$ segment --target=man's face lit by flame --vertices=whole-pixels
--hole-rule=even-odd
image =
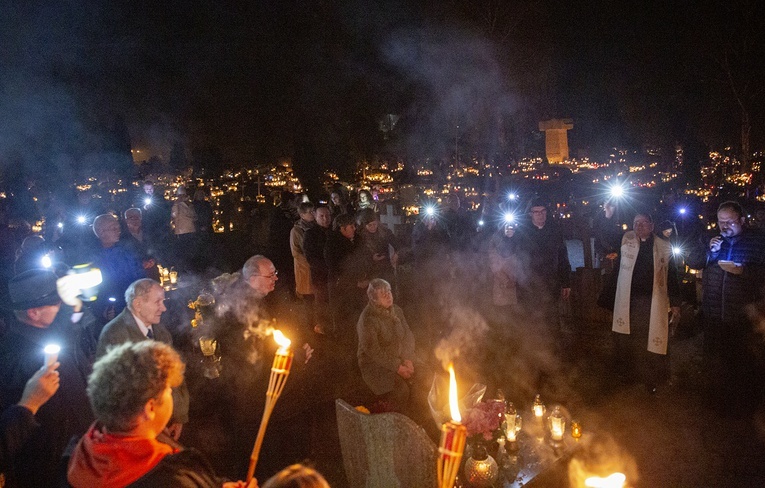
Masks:
[[[269,260],[263,260],[259,262],[257,273],[251,276],[248,282],[250,286],[259,296],[264,297],[274,290],[276,282],[278,278],[276,269],[273,263]]]

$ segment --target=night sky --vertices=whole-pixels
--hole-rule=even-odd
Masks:
[[[461,153],[503,160],[537,154],[543,147],[537,121],[555,117],[573,118],[575,129],[569,133],[573,155],[600,156],[614,145],[672,147],[675,141],[715,148],[740,145],[741,111],[731,90],[731,78],[751,118],[752,149],[761,149],[765,130],[762,118],[765,32],[761,2],[717,2],[701,7],[695,2],[518,1],[247,1],[74,1],[5,2],[0,22],[0,162],[23,162],[29,169],[52,163],[59,168],[77,168],[84,159],[111,148],[108,135],[124,119],[134,149],[167,159],[174,144],[180,144],[190,159],[211,150],[233,164],[266,162],[290,155],[299,171],[313,172],[322,167],[348,168],[358,159],[381,154],[411,159],[451,157],[457,142]],[[386,140],[378,126],[384,114],[397,114],[399,122]]]

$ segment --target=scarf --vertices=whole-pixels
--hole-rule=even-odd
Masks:
[[[647,351],[666,356],[668,340],[668,321],[669,301],[667,285],[668,265],[671,253],[671,247],[669,243],[659,238],[653,237],[653,263],[654,267]],[[622,240],[621,251],[621,261],[617,284],[614,308],[612,330],[617,333],[630,334],[630,303],[632,275],[640,246],[640,241],[633,230],[625,234]]]

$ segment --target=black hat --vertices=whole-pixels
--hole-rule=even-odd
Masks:
[[[663,231],[669,229],[675,230],[675,223],[671,221],[667,220],[664,220],[658,227],[658,231]]]
[[[8,293],[2,300],[4,308],[15,310],[26,310],[39,307],[59,304],[61,300],[57,292],[57,276],[51,271],[43,269],[30,269],[16,276],[9,281],[8,286]]]
[[[547,208],[548,207],[548,203],[547,199],[544,198],[539,196],[537,196],[532,199],[530,203],[529,208],[530,209],[534,207],[543,207]]]

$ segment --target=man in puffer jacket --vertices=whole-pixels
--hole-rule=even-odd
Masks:
[[[703,293],[702,308],[705,325],[704,350],[704,371],[711,400],[721,411],[737,415],[749,415],[762,399],[763,386],[757,375],[751,375],[760,368],[760,343],[747,316],[747,308],[762,297],[762,279],[765,274],[765,238],[746,227],[743,209],[737,202],[728,201],[721,204],[717,211],[719,234],[690,254],[686,263],[693,269],[703,269]]]

